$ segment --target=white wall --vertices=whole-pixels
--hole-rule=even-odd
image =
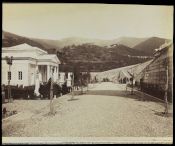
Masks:
[[[36,75],[36,64],[33,64],[29,63],[28,66],[28,81],[29,79],[28,85],[30,86],[31,85],[35,85]]]
[[[59,81],[60,84],[63,84],[65,81],[65,73],[63,72],[59,72],[60,76]]]
[[[28,75],[29,69],[29,61],[27,60],[13,60],[13,63],[11,67],[11,79],[10,84],[13,85],[18,85],[16,84],[21,85],[28,86],[29,84],[29,73]],[[7,72],[9,71],[9,67],[4,59],[3,61],[2,59],[2,74],[1,76],[2,80],[2,84],[3,84],[7,85],[8,83],[8,77]],[[19,80],[18,75],[18,71],[22,71],[22,80]]]
[[[36,58],[37,56],[36,52],[26,52],[28,51],[21,52],[16,51],[12,52],[3,52],[2,57],[8,56],[19,57],[27,57]]]

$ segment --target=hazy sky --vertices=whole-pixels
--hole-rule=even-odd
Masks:
[[[128,5],[106,4],[3,4],[3,30],[14,33],[24,36],[37,38],[54,39],[58,39],[77,36],[78,37],[94,38],[105,39],[113,39],[124,36],[141,37],[150,37],[154,36],[166,38],[172,38],[173,34],[173,6],[156,6],[134,5]]]

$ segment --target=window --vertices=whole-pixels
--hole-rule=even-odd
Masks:
[[[18,79],[21,80],[22,80],[22,71],[19,71],[18,74]]]
[[[8,71],[8,80],[11,80],[11,72]]]

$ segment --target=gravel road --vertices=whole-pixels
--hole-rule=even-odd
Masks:
[[[107,82],[105,83],[97,84],[89,86],[89,90],[86,94],[80,95],[75,95],[73,100],[71,100],[71,95],[65,95],[54,100],[54,107],[56,114],[52,115],[48,114],[49,112],[49,100],[16,100],[12,103],[4,104],[8,109],[13,110],[17,110],[18,114],[11,117],[7,119],[2,121],[2,136],[5,137],[73,137],[168,137],[173,135],[173,117],[162,117],[157,113],[164,111],[164,107],[160,103],[149,100],[143,100],[135,95],[130,95],[129,92],[125,93],[125,85],[121,85]]]

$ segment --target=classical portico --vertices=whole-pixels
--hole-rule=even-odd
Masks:
[[[2,84],[8,85],[8,76],[9,68],[6,62],[5,57],[8,56],[13,56],[13,63],[10,70],[11,74],[11,78],[10,83],[12,85],[20,85],[27,86],[36,85],[36,81],[38,78],[40,83],[48,81],[50,77],[53,77],[53,81],[57,83],[59,71],[59,66],[60,62],[56,54],[49,54],[45,51],[39,48],[31,46],[27,44],[21,44],[16,46],[10,47],[2,48],[2,61],[1,59],[2,65]]]
[[[56,55],[50,55],[49,54],[45,55],[39,56],[37,64],[38,66],[39,72],[41,73],[42,79],[43,82],[47,82],[51,76],[52,78],[53,76],[53,81],[56,82],[57,82],[58,78],[59,66],[60,62],[57,57]]]

